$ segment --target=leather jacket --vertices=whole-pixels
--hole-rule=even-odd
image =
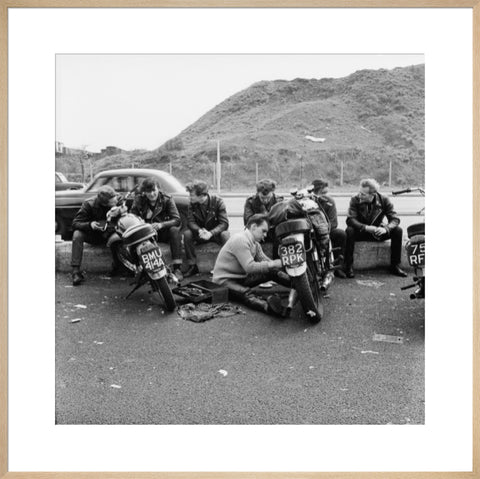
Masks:
[[[351,198],[346,221],[347,225],[352,227],[359,231],[364,231],[366,226],[384,226],[389,232],[399,225],[400,221],[389,198],[377,192],[374,195],[374,200],[370,203],[361,202],[359,193]],[[389,224],[382,224],[385,217]]]
[[[218,235],[222,232],[227,230],[229,226],[228,218],[224,201],[219,197],[213,194],[209,194],[206,202],[202,204],[197,203],[188,205],[188,228],[196,233],[202,228],[204,228],[214,236]]]

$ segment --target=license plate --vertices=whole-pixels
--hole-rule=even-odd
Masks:
[[[425,266],[425,243],[417,243],[413,244],[406,244],[406,250],[409,263],[412,267],[421,267]]]
[[[140,258],[145,271],[150,272],[157,272],[164,269],[165,267],[162,256],[161,251],[159,247],[155,247],[147,251],[148,252],[141,253]]]
[[[283,245],[279,246],[279,255],[281,260],[284,267],[297,267],[306,262],[306,254],[303,243],[293,243],[295,244]]]

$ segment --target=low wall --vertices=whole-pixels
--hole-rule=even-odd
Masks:
[[[355,244],[354,270],[364,270],[389,267],[390,261],[390,241],[386,242],[359,242]],[[105,247],[93,246],[85,244],[82,268],[89,272],[102,273],[108,272],[111,269],[112,261],[109,249]],[[197,258],[197,262],[200,272],[208,272],[212,270],[220,248],[216,243],[208,243],[196,246]],[[56,271],[65,272],[70,272],[71,249],[72,243],[69,241],[56,241],[55,246],[55,251]],[[171,262],[171,255],[169,245],[164,243],[160,243],[161,248],[166,260],[167,264]],[[402,248],[402,267],[409,268],[406,258],[404,248]],[[271,245],[267,244],[265,250],[267,254],[271,256]]]

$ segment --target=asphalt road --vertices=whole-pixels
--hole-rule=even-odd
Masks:
[[[399,288],[408,281],[377,272],[357,275],[354,280],[336,280],[326,300],[326,317],[319,325],[311,326],[297,309],[286,321],[245,309],[245,314],[198,323],[183,320],[175,313],[164,313],[158,299],[145,287],[125,301],[124,296],[129,290],[128,280],[91,276],[83,286],[72,288],[69,274],[56,274],[56,423],[62,424],[424,424],[424,301],[411,301]],[[375,333],[399,337],[396,343],[372,340]],[[80,317],[80,322],[69,322]]]

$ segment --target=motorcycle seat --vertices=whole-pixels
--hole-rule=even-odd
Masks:
[[[123,241],[126,246],[131,246],[151,238],[155,236],[156,232],[154,228],[149,224],[141,224],[129,227],[123,234],[122,237]]]
[[[408,238],[412,238],[414,236],[421,235],[425,235],[425,224],[424,222],[422,223],[416,223],[411,225],[407,227],[407,234]]]
[[[302,219],[294,219],[288,220],[278,225],[275,230],[275,235],[278,237],[282,237],[292,233],[296,233],[305,232],[310,230],[310,225],[306,219],[300,218]]]

